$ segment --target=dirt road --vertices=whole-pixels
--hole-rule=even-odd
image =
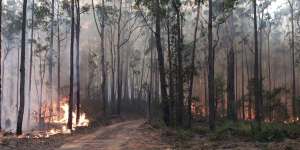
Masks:
[[[142,129],[142,126],[145,120],[133,120],[115,124],[102,128],[91,134],[80,137],[80,138],[67,143],[61,146],[58,150],[129,150],[127,149],[134,150],[157,149],[169,149],[170,146],[164,144],[157,138],[158,136],[145,133]]]

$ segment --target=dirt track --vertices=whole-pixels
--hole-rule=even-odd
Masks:
[[[131,149],[129,150],[156,149],[168,149],[169,146],[161,143],[159,139],[155,139],[156,136],[146,135],[141,128],[145,120],[133,120],[115,124],[102,128],[91,134],[86,135],[79,138],[61,146],[58,150],[126,150]]]

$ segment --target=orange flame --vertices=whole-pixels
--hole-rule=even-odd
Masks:
[[[34,135],[33,139],[34,138],[47,138],[53,135],[60,134],[70,134],[71,130],[67,128],[68,117],[69,107],[68,103],[69,99],[68,97],[64,97],[61,101],[56,103],[51,103],[50,105],[46,103],[42,106],[42,116],[45,123],[50,124],[55,124],[61,127],[62,128],[52,128],[46,131],[45,134],[40,134]],[[75,109],[72,113],[72,131],[76,130],[76,127],[84,127],[88,126],[90,121],[86,118],[86,114],[85,113],[81,113],[77,124],[76,119],[76,111]],[[54,109],[52,109],[58,107],[58,103],[59,103],[60,109],[61,110]],[[52,111],[55,110],[57,111]]]

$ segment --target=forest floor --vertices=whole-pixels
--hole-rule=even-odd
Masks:
[[[20,139],[12,137],[6,138],[0,137],[0,150],[151,150],[162,149],[166,150],[177,149],[212,150],[220,150],[224,149],[231,150],[263,150],[267,149],[274,150],[296,150],[300,149],[300,139],[287,139],[280,142],[273,142],[263,143],[235,136],[220,140],[212,140],[210,135],[206,133],[203,134],[199,133],[189,132],[187,135],[186,131],[164,128],[159,128],[148,124],[142,119],[136,119],[132,120],[121,120],[113,122],[109,125],[96,127],[97,128],[89,128],[77,131],[71,135],[57,135],[46,138],[36,139],[24,138]]]

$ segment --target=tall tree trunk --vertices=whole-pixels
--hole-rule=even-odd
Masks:
[[[57,52],[58,50],[57,59],[57,89],[57,117],[60,118],[60,111],[61,113],[60,107],[61,93],[60,89],[61,91],[61,78],[60,80],[61,73],[60,75],[61,71],[61,46],[60,29],[60,6],[58,1],[57,8]]]
[[[260,96],[262,91],[260,90],[259,67],[259,55],[258,42],[257,19],[257,4],[256,0],[253,0],[254,18],[254,34],[255,58],[254,72],[255,90],[255,118],[258,124],[258,128],[260,131],[261,127],[261,111],[260,107],[261,101],[261,96]]]
[[[31,11],[31,33],[30,50],[30,60],[29,64],[30,62],[29,71],[29,79],[28,83],[29,81],[28,98],[28,111],[27,126],[31,125],[30,124],[31,116],[31,99],[32,83],[32,73],[33,57],[33,46],[34,30],[34,10],[35,0],[32,0]]]
[[[111,82],[112,80],[111,85],[111,111],[113,115],[115,112],[115,71],[114,50],[113,51],[114,47],[114,40],[113,42],[114,36],[112,29],[112,26],[111,29],[110,34],[111,32],[110,46],[111,62]]]
[[[21,47],[21,57],[20,74],[20,105],[18,113],[17,126],[16,134],[19,135],[23,134],[22,133],[22,127],[24,110],[25,102],[25,63],[26,39],[26,29],[27,11],[27,0],[23,0],[23,4],[22,25],[22,30]]]
[[[1,37],[2,33],[2,0],[0,0],[0,132],[2,129],[1,123],[2,121],[2,116],[1,118],[2,114],[2,73],[1,75],[2,67],[2,35]]]
[[[265,12],[264,14],[264,8],[261,13],[261,17],[259,18],[262,19],[258,21],[260,21],[259,30],[259,38],[260,40],[259,45],[260,43],[259,50],[259,92],[260,90],[259,95],[259,99],[260,99],[258,107],[259,106],[260,111],[261,115],[260,113],[261,120],[263,120],[265,116],[263,108],[265,101],[263,101],[263,95],[262,97],[263,87],[263,70],[262,72],[263,67],[262,62],[263,64],[262,59],[263,43],[263,26],[264,16]]]
[[[178,95],[177,103],[176,108],[176,122],[178,126],[182,126],[183,122],[183,116],[184,102],[183,83],[183,74],[182,55],[182,41],[181,22],[180,6],[177,6],[181,4],[177,4],[174,0],[173,3],[176,14],[176,18],[177,40],[176,48],[177,52],[177,60],[178,64],[177,69],[177,84],[176,84]]]
[[[53,86],[52,88],[53,80],[53,61],[54,47],[53,49],[54,43],[54,22],[55,8],[54,6],[55,0],[52,0],[51,7],[51,19],[50,40],[50,47],[48,59],[49,68],[48,66],[49,80],[49,93],[48,91],[50,102],[51,100],[51,104],[49,109],[51,118],[52,118],[53,108],[53,96],[52,98],[53,92]]]
[[[121,74],[122,70],[121,65],[120,50],[121,46],[120,48],[121,29],[120,24],[121,24],[122,14],[122,6],[123,0],[120,0],[119,10],[119,14],[117,26],[117,31],[118,29],[117,36],[117,97],[118,95],[117,102],[117,114],[120,115],[121,111],[121,106],[122,90],[122,79]]]
[[[269,88],[269,92],[273,91],[272,90],[272,85],[271,70],[271,56],[270,41],[271,25],[269,25],[269,30],[267,34],[267,42],[268,58],[268,76]],[[270,122],[272,119],[272,115],[271,111],[273,110],[270,109],[271,103],[272,102],[268,102],[267,108],[269,108],[268,110]]]
[[[101,60],[102,76],[102,88],[101,86],[102,91],[103,107],[104,116],[106,116],[107,111],[106,104],[107,106],[106,93],[106,67],[105,62],[106,64],[105,57],[105,50],[104,45],[105,23],[105,14],[106,12],[104,0],[102,0],[102,6],[103,8],[101,26]]]
[[[73,91],[74,73],[74,66],[73,68],[74,60],[74,28],[75,24],[74,11],[75,3],[74,5],[74,0],[71,0],[71,37],[70,54],[70,83],[69,100],[69,108],[68,117],[68,121],[67,125],[69,130],[72,130],[72,121],[73,103]]]
[[[167,24],[167,32],[168,48],[168,57],[169,73],[169,96],[170,100],[169,104],[170,118],[170,119],[173,123],[174,118],[175,118],[173,113],[174,111],[175,98],[174,93],[174,83],[173,68],[172,55],[171,46],[170,23],[170,18],[168,15]]]
[[[200,14],[200,0],[198,0],[197,3],[197,11],[196,22],[194,36],[193,46],[192,53],[191,63],[190,72],[190,77],[188,95],[188,117],[189,115],[188,122],[188,127],[191,127],[192,119],[193,119],[191,107],[192,107],[192,102],[193,86],[195,70],[195,54],[197,43],[198,26],[199,22]]]
[[[165,71],[164,60],[164,56],[163,49],[161,41],[161,12],[160,2],[159,0],[155,0],[154,2],[155,6],[155,30],[156,28],[155,33],[156,43],[158,58],[159,67],[160,79],[160,86],[162,99],[162,103],[163,119],[167,126],[168,126],[170,122],[169,118],[170,116],[168,99],[166,87],[167,86],[166,82]]]
[[[208,54],[208,87],[209,111],[209,126],[211,130],[215,130],[215,118],[216,114],[215,109],[215,94],[214,75],[214,62],[215,56],[213,48],[213,42],[212,23],[213,12],[212,7],[212,0],[209,0],[209,12],[208,31],[208,47],[209,45]]]
[[[236,120],[235,102],[235,69],[234,63],[235,65],[235,56],[233,48],[233,46],[231,46],[231,47],[228,54],[228,73],[227,94],[228,109],[227,111],[228,119],[232,120]]]
[[[291,20],[292,33],[290,34],[292,34],[291,45],[292,61],[292,108],[293,118],[295,118],[299,115],[297,115],[296,98],[296,85],[295,68],[295,35],[294,18],[294,0],[288,0],[290,6]]]
[[[77,101],[76,107],[77,105],[76,112],[76,121],[77,125],[79,123],[80,115],[80,105],[81,101],[80,94],[80,23],[81,19],[80,18],[80,1],[78,0],[76,0],[76,17],[76,69],[77,89],[76,93]]]
[[[16,113],[18,113],[19,103],[19,99],[20,93],[19,95],[20,89],[19,91],[20,85],[20,77],[19,79],[20,73],[20,69],[19,71],[20,67],[20,50],[18,47],[18,52],[17,57],[18,61],[17,59],[17,78],[18,76],[17,81],[17,85],[16,100],[16,107],[15,105],[16,109]]]
[[[248,88],[248,105],[247,110],[248,108],[247,112],[248,114],[246,119],[252,119],[252,95],[253,93],[251,92],[253,91]],[[246,61],[245,59],[246,63],[245,61],[246,64],[247,78],[248,87],[249,85],[249,84],[251,81],[250,68],[249,70],[248,56],[246,50],[245,53],[246,54],[245,57]]]
[[[207,92],[208,94],[208,88],[207,90],[208,86],[208,80],[207,76],[208,78],[207,72],[208,70],[207,63],[206,61],[203,73],[204,79],[204,103],[205,115],[207,118],[209,114],[208,111],[208,106],[209,108],[208,104],[209,106],[208,102],[209,104],[208,100],[208,96]]]
[[[152,118],[151,114],[152,110],[151,112],[152,97],[152,93],[153,89],[152,90],[153,84],[153,49],[151,49],[150,54],[150,80],[148,92],[148,122],[151,123],[151,118]],[[151,34],[151,45],[152,43],[153,38],[154,40],[153,35],[153,34]]]
[[[242,99],[241,103],[242,101],[242,119],[245,120],[245,81],[244,83],[245,79],[245,71],[244,66],[245,68],[244,63],[245,48],[244,50],[245,46],[244,42],[243,40],[242,55],[242,59],[241,57],[242,61],[242,71],[241,69],[242,73],[242,88],[241,86],[242,90],[242,96],[241,101]]]

